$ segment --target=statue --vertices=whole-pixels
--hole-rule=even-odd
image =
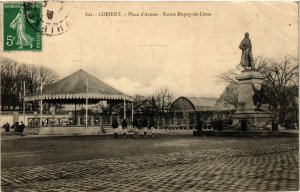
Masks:
[[[239,46],[239,47],[242,51],[241,61],[240,63],[244,68],[245,69],[250,69],[254,68],[254,63],[252,53],[252,47],[251,42],[249,38],[249,34],[247,31],[245,34],[245,37],[241,42]]]

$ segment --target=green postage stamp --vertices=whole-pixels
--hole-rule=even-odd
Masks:
[[[3,5],[3,51],[42,51],[42,2],[4,2]]]

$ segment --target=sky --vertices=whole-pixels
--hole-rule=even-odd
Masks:
[[[47,7],[55,10],[53,20],[66,15],[69,26],[67,31],[59,35],[51,36],[43,35],[43,50],[39,52],[22,51],[14,52],[0,52],[1,56],[13,59],[21,63],[40,65],[46,66],[56,71],[62,78],[82,69],[119,90],[131,96],[136,94],[147,95],[155,93],[158,89],[167,88],[175,97],[184,96],[207,97],[219,97],[226,85],[218,83],[217,75],[234,67],[240,63],[241,52],[239,45],[243,38],[245,32],[249,32],[254,57],[261,56],[281,60],[287,55],[298,57],[298,4],[294,2],[67,2],[60,5],[55,4]],[[176,13],[176,16],[128,16],[129,12],[140,13],[144,12],[151,13]],[[123,16],[86,16],[87,13],[98,14],[98,12],[121,12]],[[211,16],[195,16],[189,17],[177,16],[178,12],[185,13],[201,12],[210,13]],[[58,13],[58,6],[63,6],[63,12]]]

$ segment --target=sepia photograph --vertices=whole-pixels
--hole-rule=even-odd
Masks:
[[[165,191],[299,191],[299,3],[295,1],[90,1],[10,1],[0,0],[0,61],[1,65],[0,86],[1,91],[0,110],[1,144],[1,192],[85,191]]]

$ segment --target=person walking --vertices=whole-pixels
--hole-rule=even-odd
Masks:
[[[148,126],[148,122],[146,118],[144,118],[143,117],[142,126],[144,129],[144,137],[147,137],[147,129],[149,125]]]
[[[119,124],[117,120],[117,119],[114,118],[112,121],[112,128],[114,128],[114,134],[115,138],[118,138],[118,128]]]
[[[142,119],[138,119],[138,124],[137,137],[139,137],[139,130],[142,129],[143,125],[143,123]]]
[[[155,123],[154,119],[151,119],[149,123],[149,127],[151,130],[151,136],[152,138],[155,137]]]
[[[15,122],[13,126],[14,127],[14,131],[16,134],[17,136],[20,132],[19,126],[19,122]]]
[[[20,128],[20,132],[21,136],[24,136],[24,132],[25,126],[22,120],[21,122],[19,130]]]
[[[122,127],[124,138],[126,138],[127,130],[127,126],[128,124],[126,119],[123,119],[122,124],[121,122],[122,126]]]
[[[8,122],[4,124],[3,127],[4,128],[6,133],[9,133],[10,131],[10,124]]]
[[[133,137],[138,137],[138,120],[135,118],[134,118],[132,123],[133,127],[134,135]]]

